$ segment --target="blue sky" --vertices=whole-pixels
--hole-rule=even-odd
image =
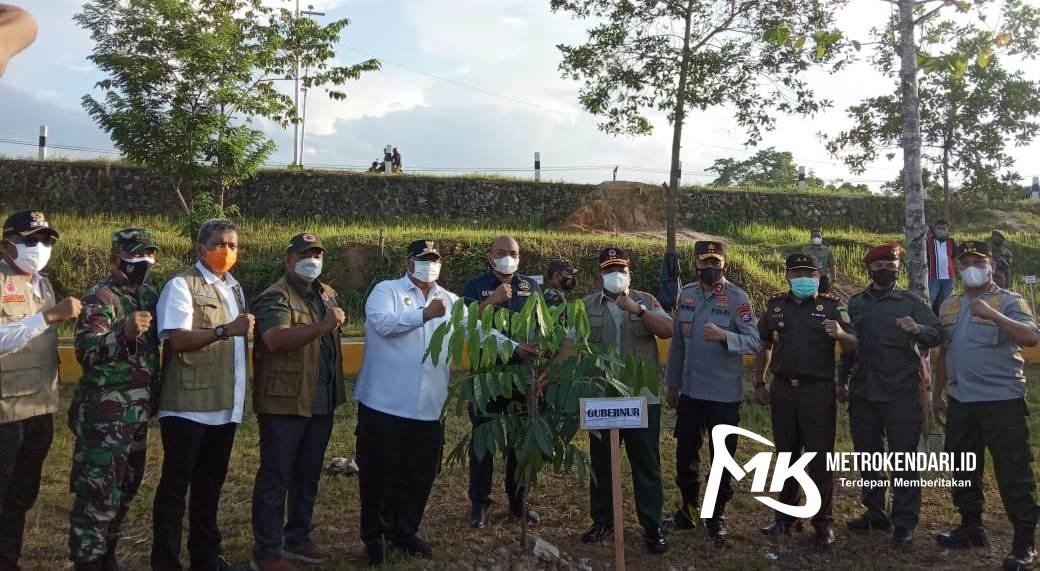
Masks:
[[[384,59],[383,69],[348,87],[348,100],[334,103],[315,91],[308,99],[305,163],[315,165],[368,165],[387,143],[401,147],[406,168],[462,169],[530,168],[535,150],[541,152],[543,167],[603,166],[598,169],[577,169],[543,173],[543,178],[583,182],[609,181],[611,165],[621,165],[619,179],[659,183],[667,178],[671,133],[663,117],[656,117],[654,135],[639,138],[613,137],[597,131],[595,119],[581,110],[576,99],[578,84],[559,78],[557,43],[578,43],[583,35],[583,24],[549,11],[547,1],[521,0],[304,0],[333,18],[349,17],[352,23],[342,35],[337,58],[346,63],[367,58],[362,52]],[[0,138],[35,141],[39,125],[48,124],[52,143],[111,149],[111,141],[93,125],[78,103],[102,76],[86,59],[92,42],[70,19],[82,2],[71,0],[19,0],[37,17],[41,30],[36,44],[12,62],[0,83]],[[833,109],[810,119],[783,117],[761,145],[792,151],[800,162],[825,179],[868,180],[873,187],[898,175],[898,162],[880,161],[863,175],[849,175],[842,165],[828,156],[817,133],[833,133],[848,126],[842,109],[866,97],[891,91],[891,83],[864,64],[857,64],[836,76],[813,74],[816,91],[835,102]],[[755,151],[743,148],[744,136],[726,108],[691,115],[685,128],[682,158],[686,182],[710,182],[703,172],[717,158],[747,156]],[[889,13],[886,2],[854,0],[838,24],[852,35],[865,38],[869,26],[882,24]],[[1040,176],[1040,143],[1014,150],[1022,176]],[[262,125],[280,146],[272,161],[288,164],[292,156],[292,132],[266,124]],[[0,143],[0,152],[11,157],[35,152],[29,147]],[[1035,77],[1040,76],[1040,65],[1033,61],[1026,69]],[[99,153],[62,151],[65,156],[94,156]],[[625,169],[626,164],[661,171],[641,172]],[[507,171],[511,175],[526,176],[531,173]]]

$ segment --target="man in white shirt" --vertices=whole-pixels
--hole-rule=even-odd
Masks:
[[[188,549],[192,570],[220,571],[231,568],[221,555],[221,536],[217,523],[218,505],[237,426],[241,422],[246,382],[246,342],[253,329],[254,317],[246,312],[245,297],[239,284],[229,272],[237,260],[238,240],[236,227],[228,220],[214,219],[204,222],[200,229],[195,249],[198,261],[194,266],[172,278],[163,288],[157,307],[158,330],[164,345],[162,380],[155,394],[164,451],[162,473],[156,492],[153,511],[153,543],[150,565],[157,570],[180,570],[181,535],[186,495],[190,486]]]
[[[927,241],[928,248],[927,253],[929,269],[929,290],[930,302],[933,312],[938,315],[943,304],[952,295],[955,284],[955,269],[954,254],[957,244],[950,235],[948,221],[940,219],[935,223]]]

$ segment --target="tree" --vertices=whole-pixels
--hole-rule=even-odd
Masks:
[[[816,63],[842,63],[835,50],[828,49],[842,40],[841,33],[824,31],[832,25],[834,12],[846,2],[806,2],[798,0],[550,0],[551,8],[590,22],[586,43],[577,46],[559,45],[563,58],[559,68],[565,77],[584,81],[578,99],[587,111],[602,118],[600,129],[611,134],[648,135],[653,131],[649,111],[664,112],[673,128],[667,207],[667,251],[675,252],[675,217],[680,170],[679,159],[683,126],[688,109],[705,109],[725,105],[733,108],[736,122],[746,131],[748,144],[757,144],[763,131],[774,127],[773,111],[810,115],[829,104],[818,99],[801,76]],[[815,49],[811,54],[801,50],[811,37]]]
[[[272,8],[263,0],[96,0],[86,3],[74,19],[97,43],[88,58],[109,76],[96,84],[104,93],[103,100],[84,94],[82,105],[129,161],[169,174],[182,207],[190,211],[184,191],[204,181],[218,191],[218,205],[223,206],[225,191],[252,176],[276,148],[274,142],[255,126],[254,119],[268,119],[283,127],[300,121],[291,97],[278,91],[273,82],[291,78],[297,62],[308,71],[305,87],[324,87],[331,98],[341,100],[347,95],[337,88],[380,66],[375,59],[348,66],[334,65],[334,44],[350,21],[342,19],[323,26],[306,17],[297,18],[290,10]]]
[[[926,71],[919,81],[923,157],[942,180],[927,184],[930,198],[944,198],[944,218],[950,221],[951,174],[961,179],[960,198],[998,200],[1011,198],[1020,192],[1020,175],[1013,171],[1014,161],[1005,148],[1010,144],[1021,145],[1030,143],[1040,130],[1040,83],[1026,79],[1021,72],[1008,72],[992,49],[996,36],[979,22],[957,24],[951,20],[926,21],[918,57]],[[901,130],[899,97],[894,94],[868,99],[847,109],[854,127],[828,140],[827,147],[832,154],[841,156],[854,172],[860,173],[883,152],[899,145]],[[1001,43],[1018,54],[1036,53],[1035,35],[1015,34],[1038,25],[1036,9],[1023,6],[1021,10],[1007,11]],[[892,52],[884,51],[875,58],[876,66],[887,74],[893,74]],[[952,58],[931,57],[927,52],[945,45],[953,45],[956,55]],[[901,194],[903,186],[899,184],[891,187]]]

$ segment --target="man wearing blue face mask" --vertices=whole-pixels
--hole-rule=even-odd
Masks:
[[[786,276],[791,291],[772,296],[758,322],[761,345],[754,368],[756,402],[771,408],[773,438],[777,451],[792,453],[792,463],[804,452],[818,454],[808,465],[808,472],[821,494],[821,509],[811,518],[816,532],[815,544],[818,549],[827,549],[835,540],[831,525],[833,475],[827,471],[825,454],[833,451],[835,438],[836,404],[837,391],[835,384],[835,342],[839,343],[844,352],[855,352],[857,345],[847,310],[837,297],[819,291],[820,273],[811,256],[799,253],[786,258]],[[789,534],[795,519],[777,511],[773,524],[760,531],[775,539]],[[800,485],[789,478],[780,494],[779,501],[789,505],[800,505]],[[771,390],[765,387],[766,369],[773,372]]]
[[[283,259],[286,274],[257,298],[253,306],[256,317],[254,363],[253,406],[257,414],[260,433],[260,461],[253,492],[252,522],[255,542],[253,547],[254,567],[262,571],[296,569],[289,559],[312,565],[321,565],[328,557],[328,553],[310,539],[313,512],[325,453],[332,431],[335,408],[347,401],[341,363],[340,328],[347,317],[336,301],[336,291],[318,279],[322,272],[325,250],[319,238],[310,233],[301,233],[291,238]]]

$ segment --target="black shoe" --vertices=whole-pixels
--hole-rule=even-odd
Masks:
[[[881,531],[886,532],[891,529],[891,523],[886,520],[880,520],[873,518],[866,514],[858,518],[850,521],[846,524],[848,530],[853,531]]]
[[[603,540],[611,534],[613,530],[613,526],[609,523],[603,522],[595,522],[582,536],[582,542],[588,544],[597,543]]]
[[[936,536],[937,543],[944,548],[957,549],[967,549],[973,546],[978,547],[984,547],[988,545],[988,539],[985,530],[982,526],[975,523],[965,522],[960,526],[948,532],[941,533]]]
[[[540,515],[534,510],[524,506],[523,504],[519,504],[511,503],[509,509],[510,516],[516,519],[521,519],[525,514],[529,523],[540,523]]]
[[[913,536],[913,529],[897,526],[894,529],[892,537],[892,542],[898,547],[906,547],[912,544]]]
[[[411,556],[428,559],[432,559],[433,555],[432,549],[422,540],[416,536],[411,536],[413,537],[395,540],[391,543],[397,548]]]
[[[771,537],[788,536],[791,534],[791,525],[789,522],[781,520],[775,520],[771,525],[761,528],[760,527],[760,532],[764,535]]]
[[[644,535],[644,538],[648,552],[652,554],[662,554],[668,551],[668,544],[662,529],[658,527],[647,530]]]
[[[696,522],[691,516],[688,508],[684,507],[676,511],[671,517],[665,518],[664,523],[665,526],[677,530],[691,530],[696,528]]]
[[[469,516],[469,526],[474,529],[484,528],[487,520],[488,506],[487,502],[472,502],[471,509]]]
[[[368,560],[368,565],[371,567],[375,567],[382,566],[385,562],[385,548],[382,540],[365,543],[365,549]]]
[[[704,521],[708,537],[717,541],[723,541],[727,539],[729,533],[728,528],[725,523],[725,518],[721,516],[705,519]]]
[[[816,527],[816,533],[814,541],[814,546],[817,550],[822,551],[829,549],[836,541],[836,539],[831,526],[829,525],[820,525]]]
[[[1014,548],[1011,554],[1006,557],[1003,562],[1003,569],[1010,571],[1020,571],[1030,570],[1036,568],[1037,560],[1036,552],[1034,546],[1024,546]]]

